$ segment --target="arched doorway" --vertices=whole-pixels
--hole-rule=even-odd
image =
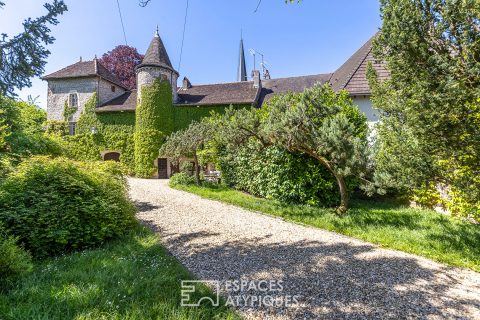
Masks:
[[[118,152],[106,152],[103,157],[104,161],[111,161],[120,162],[120,153]]]

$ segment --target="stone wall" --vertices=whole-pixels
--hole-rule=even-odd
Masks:
[[[63,115],[65,102],[68,101],[70,93],[77,93],[78,97],[78,108],[73,117],[73,121],[76,122],[80,116],[86,103],[97,90],[97,77],[91,77],[87,78],[76,78],[72,79],[50,80],[48,82],[47,113],[48,120],[65,120]]]
[[[110,82],[103,79],[100,79],[99,83],[98,84],[98,105],[101,105],[125,93],[125,89],[122,88]],[[114,91],[112,91],[112,87],[115,87]]]
[[[141,99],[141,86],[151,84],[158,78],[165,80],[167,80],[171,83],[172,87],[172,92],[173,100],[175,103],[178,99],[177,90],[177,82],[178,78],[176,74],[172,72],[165,69],[162,69],[158,67],[143,67],[138,70],[137,75],[138,98]]]

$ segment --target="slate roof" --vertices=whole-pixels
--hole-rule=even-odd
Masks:
[[[234,104],[250,104],[254,103],[257,97],[258,89],[253,87],[253,81],[243,81],[245,82],[224,83],[218,84],[198,85],[194,85],[186,90],[181,88],[178,91],[179,100],[176,105],[211,105]]]
[[[371,93],[366,75],[367,67],[369,62],[372,62],[373,66],[377,72],[380,80],[383,80],[389,77],[389,72],[387,71],[383,62],[376,61],[373,56],[372,49],[373,41],[377,35],[374,35],[338,69],[333,74],[330,81],[334,90],[337,91],[344,89],[348,90],[351,95],[370,95]]]
[[[260,106],[265,102],[269,100],[276,94],[291,92],[301,92],[306,88],[311,87],[317,83],[323,84],[330,82],[335,91],[346,89],[353,95],[370,95],[371,93],[366,76],[367,62],[372,62],[381,80],[390,76],[384,64],[374,60],[372,52],[372,46],[375,35],[356,52],[338,69],[332,73],[283,78],[267,80],[262,80],[262,89],[259,93],[253,86],[253,81],[200,85],[194,85],[186,89],[179,88],[178,93],[179,100],[175,105],[217,105],[240,104],[250,104]],[[159,36],[155,36],[149,48],[141,65],[152,65],[164,67],[176,72],[172,66],[162,42]],[[97,112],[128,111],[134,111],[136,106],[136,90],[125,94],[97,108]]]
[[[261,105],[266,101],[270,100],[275,94],[280,94],[290,92],[298,93],[304,91],[304,89],[309,88],[313,86],[317,83],[324,84],[328,82],[332,74],[320,74],[318,75],[313,75],[293,77],[273,79],[269,80],[262,80],[262,90],[258,104]]]
[[[118,78],[109,71],[96,59],[88,61],[80,61],[43,77],[42,78],[43,80],[64,79],[72,78],[93,77],[99,76],[106,80],[123,88],[127,89],[120,81]]]
[[[163,43],[157,31],[149,46],[142,62],[137,68],[140,68],[144,66],[157,66],[165,68],[171,71],[176,72],[173,68],[170,59]]]
[[[135,111],[136,107],[137,99],[137,90],[128,91],[118,97],[111,100],[96,108],[94,112],[107,112],[130,111]]]

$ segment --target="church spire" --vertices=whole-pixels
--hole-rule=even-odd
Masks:
[[[240,44],[239,57],[239,61],[237,73],[237,81],[239,82],[243,81],[247,81],[247,75],[244,50],[243,40],[243,36],[241,36]]]

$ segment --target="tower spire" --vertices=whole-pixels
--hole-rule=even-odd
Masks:
[[[247,76],[245,58],[243,40],[243,32],[241,32],[240,46],[239,53],[239,62],[237,72],[237,80],[238,82],[247,81]]]
[[[157,23],[156,28],[155,37],[159,37],[159,27]]]

